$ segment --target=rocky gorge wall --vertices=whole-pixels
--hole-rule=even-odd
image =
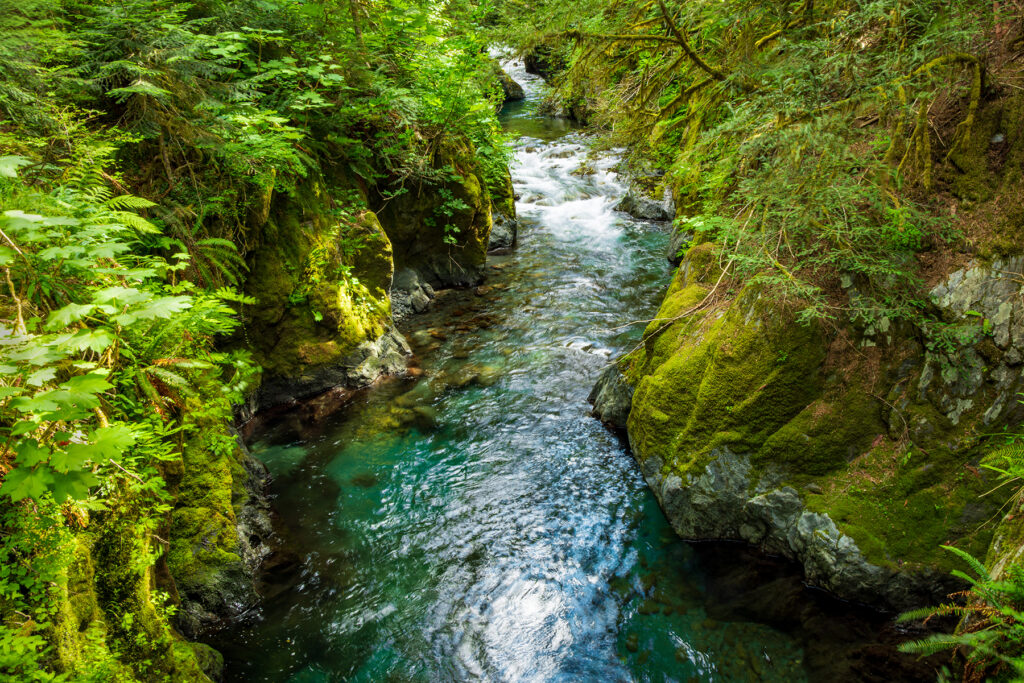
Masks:
[[[981,144],[959,153],[956,170],[947,179],[965,225],[983,221],[990,227],[972,250],[932,270],[927,297],[931,315],[952,332],[939,343],[911,324],[884,319],[869,325],[843,321],[835,328],[797,322],[795,311],[753,283],[728,296],[717,288],[721,271],[719,247],[709,242],[688,247],[656,316],[644,331],[642,346],[605,371],[591,396],[597,416],[627,432],[633,452],[675,530],[686,539],[739,539],[802,563],[809,582],[841,596],[893,611],[937,603],[958,586],[948,573],[957,560],[939,546],[951,544],[984,559],[998,572],[1022,553],[1016,499],[985,464],[997,464],[992,436],[1012,429],[1024,419],[1019,397],[1024,388],[1024,251],[1019,239],[1019,214],[1005,204],[1008,196],[1020,196],[1024,134],[1007,122],[1019,120],[1019,102],[1013,99],[991,105],[982,115]],[[854,278],[842,278],[845,297],[859,296]],[[991,163],[996,146],[1002,163]]]

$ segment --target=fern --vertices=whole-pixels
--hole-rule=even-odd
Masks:
[[[991,578],[988,571],[980,561],[962,549],[951,546],[942,545],[941,548],[954,554],[967,564],[981,582],[990,582]]]
[[[901,622],[931,619],[936,616],[951,615],[962,617],[959,626],[954,634],[935,634],[926,638],[905,643],[900,646],[900,651],[927,656],[950,650],[965,653],[965,680],[980,679],[1002,667],[1010,666],[1019,675],[1024,674],[1024,600],[1024,568],[1011,564],[1002,580],[994,580],[982,562],[963,550],[948,546],[942,546],[967,564],[974,576],[958,571],[953,573],[971,582],[971,590],[958,595],[966,600],[963,604],[949,603],[935,607],[906,612],[898,618]]]
[[[899,649],[903,652],[907,653],[918,654],[923,657],[930,656],[945,651],[954,650],[969,643],[969,639],[964,636],[956,636],[936,634],[926,638],[908,642],[901,644]]]

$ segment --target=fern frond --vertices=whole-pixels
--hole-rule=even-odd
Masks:
[[[966,563],[975,573],[977,577],[984,581],[991,581],[991,576],[981,561],[974,557],[969,553],[961,549],[951,546],[943,545],[942,548],[956,555]]]
[[[121,224],[144,234],[159,234],[160,230],[148,220],[134,213],[127,211],[112,211],[105,214],[103,218],[112,222]]]
[[[189,381],[184,377],[163,367],[156,366],[152,366],[146,369],[146,372],[158,378],[167,385],[179,391],[186,396],[193,396],[194,392]]]
[[[109,199],[105,202],[105,206],[111,210],[122,211],[134,211],[146,209],[156,206],[154,202],[144,198],[128,194],[124,194]]]
[[[948,650],[957,648],[963,645],[962,637],[941,634],[937,634],[923,639],[902,643],[899,647],[900,651],[905,653],[916,654],[923,656],[928,656]]]
[[[942,605],[922,608],[905,612],[899,615],[896,620],[900,623],[915,621],[926,620],[935,617],[951,615],[965,616],[976,611],[968,606],[949,604]]]

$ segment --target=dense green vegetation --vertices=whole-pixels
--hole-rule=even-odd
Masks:
[[[383,338],[392,323],[390,291],[394,272],[410,266],[446,285],[473,284],[485,257],[492,208],[512,211],[507,149],[494,117],[502,97],[488,45],[508,43],[553,80],[552,108],[590,124],[607,145],[627,146],[630,171],[649,194],[673,196],[684,264],[626,368],[654,422],[630,424],[637,444],[684,474],[706,465],[719,445],[748,449],[755,472],[784,465],[787,485],[816,487],[806,507],[835,518],[876,565],[932,564],[951,525],[978,552],[995,539],[984,566],[961,548],[953,552],[972,565],[971,590],[937,611],[962,617],[959,634],[908,646],[922,652],[958,646],[966,676],[1011,675],[1021,663],[1020,491],[1024,462],[1009,419],[992,422],[981,404],[955,408],[956,419],[889,391],[880,378],[915,353],[924,359],[913,384],[933,370],[949,385],[1009,355],[989,312],[943,313],[928,291],[971,259],[990,264],[1022,254],[1024,114],[1021,5],[1011,0],[799,0],[505,1],[352,0],[330,1],[0,0],[0,546],[0,677],[13,680],[206,680],[219,674],[219,654],[182,636],[200,631],[250,560],[236,529],[258,482],[233,427],[237,411],[270,384],[330,371],[359,346]],[[993,480],[967,478],[979,465],[1001,477],[999,518],[966,529],[969,508]],[[880,419],[881,403],[904,423],[901,433]],[[776,324],[750,328],[754,315]]]
[[[543,3],[528,10],[507,2],[508,23],[519,27],[518,44],[543,54],[546,63],[562,67],[559,96],[564,109],[606,128],[613,142],[628,145],[637,171],[663,170],[680,207],[678,229],[693,234],[693,242],[714,241],[722,246],[726,280],[761,283],[800,309],[804,320],[853,318],[869,325],[889,316],[929,324],[916,254],[944,248],[965,235],[950,215],[949,196],[939,186],[957,169],[971,169],[988,143],[988,125],[978,119],[981,100],[1007,93],[1016,79],[998,69],[1008,57],[986,41],[993,31],[1007,32],[1018,17],[1011,2],[982,8],[977,3],[886,0],[855,2],[665,2],[627,3],[596,0],[582,3]],[[997,251],[1013,244],[1009,216],[997,239],[981,247]],[[841,275],[861,294],[848,298],[839,289]]]
[[[493,115],[499,92],[475,25],[483,10],[469,3],[387,2],[70,2],[5,0],[0,6],[0,260],[4,272],[0,377],[0,496],[0,676],[7,680],[202,680],[217,673],[218,655],[204,646],[186,644],[174,627],[180,591],[200,589],[239,560],[234,521],[246,480],[232,424],[233,410],[257,387],[257,369],[240,326],[253,308],[304,305],[310,328],[321,321],[329,304],[306,303],[330,285],[350,298],[335,327],[356,326],[350,345],[380,334],[378,319],[388,318],[387,283],[357,280],[358,263],[382,252],[390,270],[391,249],[368,210],[422,187],[458,179],[456,148],[469,155],[488,187],[503,187],[507,158]],[[277,241],[306,244],[302,258],[292,263],[296,281],[281,301],[243,295],[255,249]],[[273,235],[264,228],[275,204],[312,215],[314,228]],[[450,196],[436,208],[447,245],[460,243],[457,200]]]

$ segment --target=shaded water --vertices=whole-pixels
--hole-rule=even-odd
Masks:
[[[675,538],[622,441],[590,416],[586,398],[595,378],[612,357],[636,343],[640,329],[622,323],[651,316],[669,276],[666,227],[639,222],[611,209],[625,189],[614,171],[614,155],[588,155],[588,141],[564,122],[535,115],[538,84],[518,71],[531,96],[503,113],[508,129],[520,133],[513,172],[521,224],[519,245],[513,255],[492,257],[485,287],[441,294],[432,313],[411,320],[407,331],[424,374],[419,380],[389,382],[359,394],[339,413],[318,421],[302,410],[277,419],[251,447],[271,468],[281,547],[264,576],[265,603],[255,613],[210,641],[226,654],[229,681],[434,681],[438,680],[577,681],[781,680],[910,677],[919,673],[878,642],[882,622],[805,590],[793,569],[733,545],[692,546]],[[595,169],[591,175],[573,175],[584,159]]]

